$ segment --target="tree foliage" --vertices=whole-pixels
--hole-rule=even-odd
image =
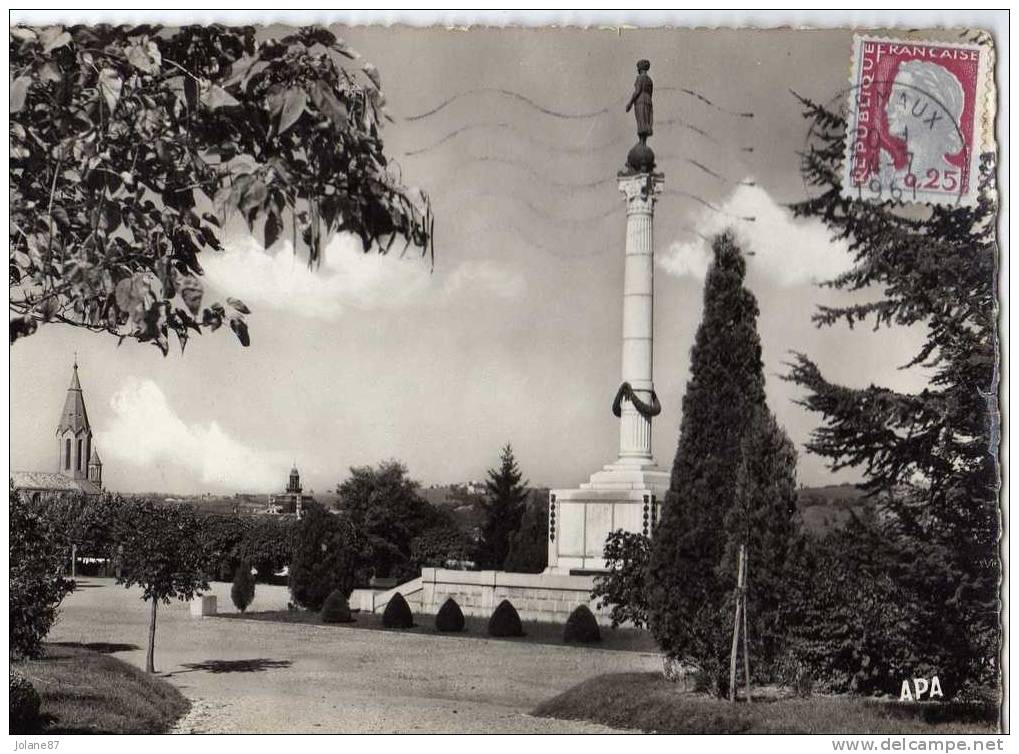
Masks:
[[[747,567],[747,615],[749,624],[751,667],[753,674],[765,682],[778,679],[787,671],[789,614],[795,602],[808,598],[803,592],[803,584],[789,579],[788,563],[800,544],[796,513],[796,452],[793,444],[767,407],[757,407],[741,443],[740,465],[737,469],[734,504],[726,514],[724,527],[729,539],[719,568],[729,571],[733,583],[737,577],[739,545],[744,544]]]
[[[483,505],[486,518],[482,528],[479,557],[484,568],[503,569],[509,550],[511,537],[520,527],[527,495],[528,482],[524,480],[513,454],[512,448],[508,443],[501,451],[499,468],[488,469],[488,478],[486,482],[486,497]]]
[[[818,326],[870,322],[874,328],[915,325],[925,330],[924,344],[905,366],[926,368],[930,385],[919,393],[906,393],[875,385],[857,389],[831,382],[808,356],[798,353],[787,377],[807,391],[801,403],[821,416],[822,424],[813,433],[807,449],[828,459],[833,469],[856,468],[864,473],[864,490],[882,501],[886,534],[910,549],[917,561],[909,572],[926,574],[918,587],[923,602],[940,607],[942,631],[921,654],[931,657],[949,655],[942,648],[952,645],[966,663],[965,678],[980,681],[996,675],[1000,635],[998,588],[1001,571],[998,549],[1000,528],[997,461],[999,426],[997,366],[996,283],[997,259],[995,161],[992,154],[982,156],[980,175],[970,177],[980,190],[974,205],[934,205],[907,212],[891,201],[880,204],[841,197],[838,165],[845,148],[846,122],[841,116],[803,99],[818,144],[803,156],[803,175],[818,195],[792,206],[798,216],[821,219],[836,238],[847,241],[855,263],[849,271],[826,283],[835,290],[869,292],[868,303],[823,307],[813,317]]]
[[[10,29],[11,96],[10,101],[10,277],[11,341],[34,332],[39,322],[60,322],[155,344],[167,354],[171,331],[183,348],[190,334],[228,324],[243,345],[249,345],[245,304],[229,297],[224,304],[204,301],[200,254],[221,249],[222,227],[229,213],[236,212],[270,247],[287,229],[308,248],[309,263],[316,263],[330,234],[347,231],[385,254],[398,237],[425,250],[430,247],[433,223],[427,196],[401,186],[389,170],[380,135],[384,102],[377,70],[371,64],[353,65],[356,54],[327,29],[306,26],[274,39],[251,27],[191,26],[80,26]]]
[[[613,628],[628,623],[637,628],[646,628],[648,618],[648,572],[651,550],[651,539],[641,533],[617,529],[609,534],[605,542],[604,555],[607,571],[596,576],[591,597],[598,600],[598,609],[609,608]]]
[[[506,559],[503,566],[506,571],[518,573],[541,573],[548,565],[548,490],[530,490],[519,528],[511,535]]]
[[[654,533],[648,573],[648,623],[666,656],[692,664],[712,675],[727,666],[728,634],[731,630],[730,597],[735,586],[734,565],[725,561],[731,532],[725,531],[726,516],[737,500],[736,480],[741,463],[743,439],[756,412],[765,404],[761,347],[756,325],[758,309],[754,296],[744,287],[745,259],[730,232],[712,239],[713,260],[705,281],[703,315],[691,354],[691,375],[682,402],[682,417],[679,441],[661,520]]]
[[[294,601],[308,610],[319,611],[331,592],[338,590],[348,597],[358,582],[366,579],[366,569],[371,561],[371,548],[365,537],[346,516],[332,514],[316,502],[305,506],[294,536],[295,549],[290,567],[289,588]]]
[[[428,530],[448,524],[447,519],[418,493],[419,484],[408,477],[406,466],[394,459],[382,463],[377,467],[354,467],[350,469],[350,477],[337,487],[342,512],[369,541],[372,552],[371,565],[375,576],[403,578],[415,575],[416,568],[413,560],[412,545],[414,539]]]
[[[24,501],[19,493],[11,492],[9,512],[9,584],[10,590],[9,613],[9,653],[12,660],[40,656],[41,644],[56,618],[60,602],[74,587],[74,582],[64,577],[69,552],[62,534],[33,506]]]
[[[416,568],[429,567],[445,568],[450,561],[462,563],[473,559],[474,544],[463,530],[451,520],[443,524],[426,530],[411,541],[411,549],[410,560]]]

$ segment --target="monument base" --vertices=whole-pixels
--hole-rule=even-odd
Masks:
[[[605,571],[604,546],[609,533],[618,529],[648,535],[658,519],[659,507],[669,487],[669,474],[649,462],[622,460],[597,471],[580,488],[552,490],[549,496],[549,555],[546,573],[563,575]]]

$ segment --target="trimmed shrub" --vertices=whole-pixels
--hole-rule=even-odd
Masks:
[[[231,589],[231,598],[233,603],[242,614],[246,609],[254,600],[256,586],[254,577],[252,576],[250,564],[246,562],[241,562],[235,573]]]
[[[518,613],[509,600],[503,600],[494,611],[488,623],[488,635],[495,637],[518,637],[524,635],[522,624]]]
[[[340,590],[334,590],[327,598],[324,603],[320,613],[320,618],[323,623],[346,623],[353,622],[351,612],[347,598]]]
[[[39,714],[41,699],[29,680],[12,666],[10,670],[9,690],[10,734],[24,734],[38,732],[41,725]]]
[[[385,628],[390,628],[405,629],[413,627],[413,616],[409,606],[402,594],[397,592],[387,605],[384,611],[382,619],[382,623]]]
[[[435,620],[436,629],[441,632],[462,632],[465,628],[465,619],[462,610],[453,598],[450,597],[445,600],[437,614]]]
[[[572,611],[566,623],[562,639],[567,642],[588,643],[597,642],[601,640],[600,630],[595,617],[587,605],[580,605]]]

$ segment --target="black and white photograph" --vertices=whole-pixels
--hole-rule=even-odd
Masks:
[[[121,751],[123,734],[627,734],[780,736],[798,751],[1004,751],[1008,731],[1007,258],[1008,11],[963,11],[906,20],[875,10],[868,26],[816,11],[799,24],[771,12],[704,20],[704,14],[428,12],[368,16],[338,11],[11,11],[9,33],[9,750]],[[550,750],[597,742],[539,739]],[[669,746],[716,747],[709,739],[678,739]],[[191,747],[193,738],[160,738],[159,747]],[[293,742],[336,752],[330,737]]]

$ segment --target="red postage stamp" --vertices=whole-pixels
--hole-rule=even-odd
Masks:
[[[855,39],[848,101],[846,151],[843,167],[842,195],[870,200],[956,204],[972,203],[976,195],[979,161],[988,134],[992,128],[988,88],[991,48],[984,45],[892,39],[857,35]]]

